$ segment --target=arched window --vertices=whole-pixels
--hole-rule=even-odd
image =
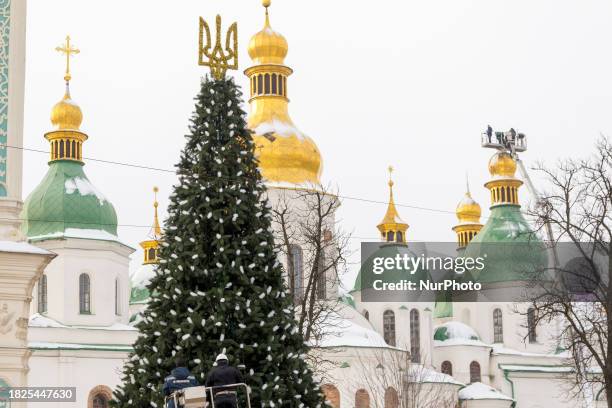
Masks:
[[[272,94],[277,94],[277,76],[274,72],[271,77],[271,86]]]
[[[501,191],[501,200],[502,202],[506,202],[506,192],[504,188],[502,186]]]
[[[420,326],[419,311],[416,309],[412,309],[410,312],[410,343],[411,357],[411,361],[415,363],[420,363]]]
[[[263,93],[263,77],[262,75],[258,75],[257,78],[257,94],[260,95]]]
[[[500,308],[496,308],[493,312],[493,319],[494,339],[494,343],[503,343],[503,325],[502,312]]]
[[[369,312],[366,310],[365,310],[361,313],[363,313],[363,315],[366,319],[367,320],[369,321]]]
[[[98,395],[94,396],[93,403],[93,408],[108,408],[108,401],[104,395],[102,394],[96,394]]]
[[[386,310],[383,315],[383,329],[384,339],[387,344],[392,346],[396,346],[395,322],[395,317],[394,312],[390,310]]]
[[[87,401],[87,408],[108,408],[110,404],[110,400],[112,399],[112,390],[108,386],[100,385],[93,388],[89,393]]]
[[[120,314],[121,316],[121,308],[120,299],[121,299],[120,292],[120,288],[119,281],[117,278],[115,281],[115,315],[119,316]]]
[[[299,245],[291,245],[290,250],[291,254],[290,258],[290,262],[292,262],[293,275],[292,284],[292,288],[294,299],[297,300],[301,299],[303,295],[303,251]]]
[[[528,337],[529,343],[536,343],[537,341],[537,331],[536,322],[535,309],[533,308],[529,308],[527,312]]]
[[[91,290],[90,279],[89,275],[84,273],[79,276],[79,306],[81,314],[91,314]]]
[[[282,95],[286,96],[287,94],[287,80],[286,76],[283,76],[283,82],[284,94]]]
[[[60,155],[59,157],[60,159],[64,157],[64,142],[62,139],[60,142]]]
[[[441,365],[441,371],[444,375],[445,374],[452,376],[452,363],[449,361],[443,361]]]
[[[72,158],[76,159],[77,154],[76,151],[77,149],[76,144],[76,143],[73,139],[72,144]]]
[[[370,398],[368,392],[364,389],[360,389],[356,391],[355,396],[355,408],[370,408]]]
[[[156,258],[156,252],[154,248],[150,248],[149,250],[148,248],[148,261],[154,261]]]
[[[326,285],[327,281],[326,270],[326,262],[325,255],[322,253],[320,254],[317,271],[317,275],[316,291],[318,299],[325,299],[326,297],[327,289]]]
[[[479,382],[481,382],[481,370],[480,365],[477,361],[472,361],[470,364],[470,383]]]
[[[403,233],[400,231],[399,230],[396,234],[396,242],[403,242]]]
[[[280,74],[278,78],[279,95],[284,95],[283,82],[283,78]]]
[[[395,235],[393,231],[389,231],[387,234],[387,242],[393,242],[395,239]]]
[[[330,403],[333,408],[340,408],[340,395],[339,391],[337,387],[331,384],[325,384],[321,387],[324,394],[326,400]]]
[[[265,91],[264,91],[266,95],[269,94],[270,94],[270,76],[267,72],[265,75],[264,85]]]
[[[395,388],[391,387],[389,387],[385,390],[384,401],[384,408],[398,408],[399,406],[399,401],[398,394]]]
[[[38,283],[38,313],[43,313],[47,312],[47,277],[44,273]]]

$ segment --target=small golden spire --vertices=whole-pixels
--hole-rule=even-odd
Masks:
[[[464,196],[457,206],[456,211],[456,215],[459,223],[452,228],[457,234],[458,245],[458,249],[464,249],[481,229],[483,225],[480,223],[481,209],[479,204],[471,197],[469,185],[469,180],[466,172],[466,192]]]
[[[381,233],[382,237],[385,241],[404,242],[406,241],[405,235],[408,225],[400,217],[394,203],[393,189],[394,183],[392,179],[392,174],[394,170],[393,166],[388,166],[389,178],[388,184],[389,188],[389,198],[388,207],[384,217],[380,224],[377,227]]]
[[[62,53],[66,56],[66,69],[64,78],[67,84],[71,80],[70,67],[70,60],[71,56],[80,53],[79,49],[75,48],[71,45],[70,40],[71,40],[69,35],[67,35],[65,40],[65,44],[61,46],[56,47],[55,50]],[[67,89],[67,95],[69,95],[69,91]]]
[[[265,26],[266,28],[270,28],[269,13],[269,8],[271,4],[271,0],[262,0],[262,4],[265,8]]]
[[[158,207],[157,194],[159,190],[157,186],[154,186],[153,190],[154,192],[154,216],[153,233],[155,238],[157,239],[162,236],[161,235],[161,228],[159,223],[158,214]]]
[[[147,240],[141,242],[140,245],[143,249],[144,260],[142,264],[156,264],[160,261],[158,259],[160,243],[162,236],[162,231],[159,223],[158,214],[158,207],[157,194],[159,190],[157,186],[153,186],[154,198],[154,221],[152,227],[152,233]]]

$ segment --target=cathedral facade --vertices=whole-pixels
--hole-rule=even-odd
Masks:
[[[0,149],[0,214],[6,215],[0,223],[0,321],[0,386],[76,386],[76,401],[62,406],[105,408],[120,380],[121,369],[139,332],[133,327],[151,295],[146,286],[155,273],[158,247],[163,239],[155,198],[151,232],[142,243],[143,259],[129,259],[136,249],[121,241],[117,231],[117,216],[113,205],[86,176],[82,153],[89,135],[81,129],[83,112],[70,93],[70,70],[66,68],[64,97],[51,109],[51,129],[44,136],[49,143],[49,170],[21,205],[21,151]],[[323,391],[334,408],[398,408],[406,379],[413,385],[413,407],[456,406],[475,408],[512,408],[578,407],[583,401],[569,401],[561,391],[563,374],[567,373],[566,356],[554,342],[556,326],[536,327],[531,324],[527,307],[519,311],[512,304],[501,302],[363,302],[360,275],[349,294],[339,294],[339,279],[323,276],[318,302],[340,302],[334,313],[335,329],[316,343],[313,352],[332,363],[321,380]],[[305,211],[304,192],[320,191],[331,200],[321,188],[322,156],[314,140],[297,128],[288,112],[291,68],[284,63],[290,46],[284,36],[272,29],[266,0],[264,27],[249,40],[248,52],[253,64],[244,71],[249,80],[249,127],[253,132],[262,175],[268,186],[268,198],[273,209],[284,202],[294,218]],[[484,225],[480,223],[481,209],[468,190],[457,207],[458,225],[452,226],[460,253],[478,252],[477,242],[515,242],[515,232],[532,229],[520,213],[519,186],[514,158],[499,151],[489,161],[490,182],[485,185],[491,192],[491,216]],[[18,19],[25,28],[25,11],[17,1],[0,3],[0,21],[11,28],[9,48],[0,57],[0,69],[7,69],[12,91],[1,103],[6,112],[0,118],[0,143],[6,137],[9,145],[22,146],[23,68],[24,33],[14,26]],[[413,245],[408,238],[411,230],[396,208],[393,189],[398,187],[390,177],[388,207],[377,227],[382,242],[393,243],[393,250],[401,252]],[[297,294],[309,278],[305,263],[315,255],[299,245],[291,245],[279,260],[292,272],[287,284]],[[517,278],[500,269],[476,278],[485,283],[510,284]],[[332,235],[336,221],[333,213],[321,230]],[[68,39],[62,49],[68,58],[76,51]],[[517,253],[504,261],[511,263],[523,255]],[[281,241],[283,231],[274,230]]]

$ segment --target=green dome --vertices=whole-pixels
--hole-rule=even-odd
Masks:
[[[130,277],[130,304],[146,304],[150,297],[150,293],[148,286],[155,275],[155,264],[142,264]]]
[[[414,257],[421,255],[421,251],[416,254],[409,245],[402,243],[381,243],[380,247],[361,265],[359,272],[356,278],[353,291],[362,291],[362,270],[373,271],[374,259],[379,257],[386,258],[394,258],[398,255],[404,256],[404,254],[409,254],[409,256]],[[422,280],[428,280],[430,276],[426,269],[419,269],[413,275],[408,271],[397,269],[386,270],[382,275],[375,275],[372,273],[365,274],[373,281],[364,286],[371,289],[374,279],[382,279],[386,282],[390,283],[395,282],[400,282],[403,280],[418,282]]]
[[[434,340],[438,341],[461,340],[467,340],[480,341],[479,337],[475,330],[469,326],[463,323],[454,321],[437,326],[434,330]]]
[[[84,172],[82,163],[74,161],[59,160],[50,163],[48,172],[41,182],[25,201],[22,215],[23,223],[22,227],[25,234],[29,239],[34,241],[38,240],[69,237],[117,241],[117,218],[115,210],[111,203],[91,184]]]
[[[520,206],[512,204],[498,205],[491,208],[491,214],[486,224],[465,249],[463,256],[475,258],[486,255],[485,268],[481,270],[474,269],[465,273],[466,277],[471,275],[475,282],[488,283],[531,280],[537,277],[534,273],[544,275],[547,264],[546,248],[533,231],[520,212]]]

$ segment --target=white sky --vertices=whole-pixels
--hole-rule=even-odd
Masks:
[[[290,49],[286,63],[296,71],[289,79],[290,112],[296,125],[315,140],[324,156],[324,181],[338,186],[342,195],[378,200],[387,200],[386,167],[395,165],[396,203],[453,211],[465,191],[465,173],[469,172],[472,194],[488,215],[489,195],[482,185],[488,178],[487,161],[493,151],[480,148],[479,135],[489,122],[498,131],[512,126],[528,135],[529,149],[522,157],[528,165],[539,159],[552,164],[556,159],[588,155],[599,133],[612,134],[612,24],[612,3],[608,0],[455,0],[411,1],[389,0],[338,0],[322,2],[272,0],[271,25],[288,39]],[[85,112],[82,128],[90,136],[84,147],[84,156],[170,169],[177,161],[204,67],[197,66],[198,15],[212,21],[217,13],[223,15],[225,28],[231,21],[239,21],[240,71],[232,73],[243,87],[248,84],[242,72],[251,62],[246,51],[250,36],[263,27],[263,9],[258,0],[181,0],[172,2],[155,0],[28,0],[25,148],[48,149],[43,133],[50,130],[49,109],[62,97],[64,60],[53,50],[69,33],[81,53],[72,60],[72,96]],[[159,185],[162,217],[174,177],[167,173],[89,162],[85,169],[90,179],[114,204],[121,224],[148,225],[152,222],[152,185]],[[400,215],[411,225],[407,237],[412,240],[454,241],[454,215],[399,207]],[[375,227],[385,213],[385,205],[345,200],[339,215],[344,229],[375,241],[378,233]],[[47,170],[47,155],[25,152],[24,195],[39,183]],[[119,227],[122,240],[135,247],[146,236],[147,228]],[[528,191],[522,188],[522,203],[528,201]],[[141,260],[140,251],[133,256],[137,264]],[[361,239],[353,239],[356,251]]]

